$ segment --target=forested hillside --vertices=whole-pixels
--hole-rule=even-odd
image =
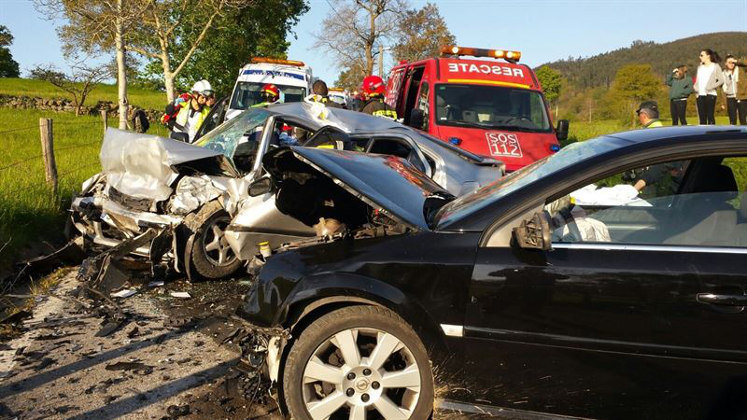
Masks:
[[[623,66],[633,64],[650,64],[656,74],[663,76],[678,64],[686,64],[693,70],[698,63],[698,57],[699,51],[705,48],[709,48],[719,53],[722,58],[727,54],[732,54],[739,57],[747,57],[747,32],[722,32],[699,35],[661,44],[650,41],[634,41],[630,47],[623,48],[586,58],[571,58],[545,64],[552,68],[560,71],[566,80],[578,88],[584,89],[598,87],[610,87],[617,71]]]

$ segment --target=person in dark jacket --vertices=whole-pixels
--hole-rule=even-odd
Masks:
[[[678,65],[667,77],[666,83],[669,87],[670,110],[672,118],[672,125],[687,125],[686,115],[687,105],[688,96],[693,93],[693,83],[691,78],[688,73],[688,69],[686,65]]]
[[[329,93],[328,88],[326,84],[323,80],[319,79],[314,82],[312,86],[312,94],[311,101],[321,103],[328,107],[337,108],[342,108],[342,106],[329,99]]]
[[[395,120],[397,119],[397,115],[396,111],[384,102],[385,85],[383,80],[379,76],[371,75],[363,79],[362,89],[367,100],[361,111],[362,112],[367,114]]]

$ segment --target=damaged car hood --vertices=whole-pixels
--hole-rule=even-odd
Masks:
[[[284,168],[290,167],[288,160],[296,160],[302,162],[331,179],[337,184],[375,209],[383,211],[399,221],[421,230],[429,230],[429,208],[435,202],[443,204],[455,198],[408,162],[398,157],[329,149],[309,148],[295,146],[276,150],[267,154],[263,164],[275,181],[282,180]]]
[[[225,175],[235,177],[239,175],[227,158],[219,152],[161,137],[124,131],[108,127],[99,155],[103,173],[106,177],[108,185],[123,193],[133,197],[151,199],[157,201],[166,200],[172,192],[171,186],[182,170],[213,175]]]

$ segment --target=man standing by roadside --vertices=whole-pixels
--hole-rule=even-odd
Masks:
[[[658,104],[654,101],[643,101],[640,105],[636,111],[639,121],[644,128],[650,128],[663,127],[663,125],[659,119],[659,115]]]
[[[693,93],[693,84],[692,80],[688,74],[686,65],[680,65],[667,76],[666,84],[669,86],[670,109],[672,118],[672,125],[687,125],[686,114],[688,96]]]

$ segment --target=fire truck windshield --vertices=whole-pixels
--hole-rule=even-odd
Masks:
[[[435,87],[436,95],[435,100],[436,124],[443,125],[462,126],[489,129],[506,129],[519,131],[540,132],[548,132],[552,130],[546,110],[543,98],[539,92],[526,89],[496,86],[457,84],[440,84]]]
[[[230,109],[246,109],[254,105],[262,102],[260,95],[260,90],[267,83],[253,82],[239,82],[234,90],[230,105]],[[284,102],[302,102],[306,95],[306,89],[302,87],[282,85],[277,84],[277,88],[283,93],[284,98]]]

